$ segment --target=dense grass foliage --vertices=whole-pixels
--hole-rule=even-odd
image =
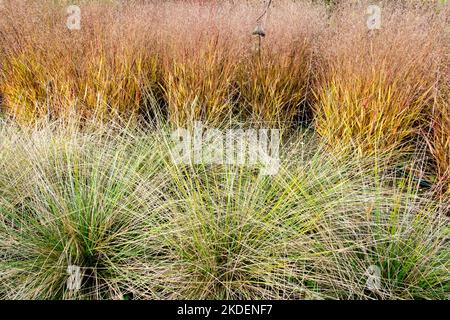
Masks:
[[[17,299],[450,299],[450,228],[450,8],[441,1],[382,1],[381,29],[368,30],[367,1],[272,1],[265,15],[261,1],[117,1],[113,0],[81,1],[81,30],[69,30],[66,25],[68,0],[3,0],[0,10],[0,298]],[[179,164],[174,162],[172,132],[179,127],[190,128],[199,119],[212,128],[275,128],[281,131],[281,167],[275,175],[263,175],[258,168],[227,164]],[[72,290],[67,285],[69,266],[81,267],[81,290]],[[380,284],[376,290],[366,284],[374,267],[380,271]]]
[[[40,118],[67,118],[74,114],[104,119],[123,117],[135,118],[153,113],[151,105],[163,110],[171,122],[180,125],[199,119],[219,122],[231,116],[279,127],[314,120],[317,131],[333,146],[351,146],[364,155],[377,151],[412,149],[423,143],[428,143],[430,157],[434,163],[430,179],[440,180],[444,188],[448,186],[449,148],[448,96],[449,70],[449,6],[439,2],[389,1],[382,3],[382,24],[380,30],[368,30],[367,2],[339,1],[330,7],[320,2],[295,1],[275,1],[261,20],[256,22],[264,7],[256,1],[234,3],[209,1],[179,2],[132,1],[125,3],[98,1],[81,2],[81,30],[67,30],[66,3],[51,1],[23,1],[9,0],[4,2],[0,16],[0,92],[2,109],[5,115],[23,123],[31,123]],[[260,39],[251,33],[259,24],[267,35]]]
[[[145,132],[137,129],[91,124],[84,128],[54,125],[39,129],[19,128],[11,124],[1,126],[0,179],[0,247],[2,252],[0,293],[3,298],[108,298],[121,299],[131,294],[136,298],[305,298],[312,299],[335,298],[381,298],[385,299],[448,298],[449,232],[448,203],[431,200],[409,175],[394,175],[382,165],[382,157],[363,160],[345,155],[331,155],[312,132],[304,132],[283,142],[280,172],[274,176],[265,176],[252,169],[238,166],[176,165],[172,162],[167,129]],[[82,290],[76,292],[66,289],[68,265],[81,266],[83,273]],[[382,284],[379,292],[366,291],[367,271],[373,265],[380,267]]]

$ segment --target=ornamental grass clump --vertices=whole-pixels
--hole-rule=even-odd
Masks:
[[[80,30],[70,30],[66,25],[66,18],[65,6],[33,1],[24,3],[20,1],[13,1],[4,8],[0,23],[0,35],[2,39],[0,54],[2,69],[0,76],[0,90],[2,97],[2,111],[22,123],[31,123],[40,118],[46,117],[57,119],[69,116],[74,113],[87,118],[135,117],[148,102],[149,96],[160,98],[158,79],[159,75],[159,62],[158,53],[153,45],[152,33],[144,18],[149,11],[140,12],[127,6],[119,8],[106,4],[85,4],[81,6],[82,22]]]
[[[315,56],[315,46],[314,41],[324,29],[326,12],[323,7],[305,3],[287,3],[280,7],[268,8],[266,15],[258,23],[258,28],[264,26],[265,35],[263,39],[258,35],[259,42],[253,52],[248,52],[240,70],[237,83],[239,87],[241,106],[249,118],[266,123],[272,126],[291,125],[293,121],[308,119],[310,115],[311,87],[314,72],[313,67]]]
[[[375,299],[448,298],[448,205],[428,197],[408,175],[398,176],[389,173],[382,158],[367,159],[329,152],[316,135],[308,132],[295,134],[281,144],[280,171],[270,177],[255,169],[236,165],[177,164],[172,161],[168,127],[161,126],[158,131],[93,123],[83,126],[49,124],[31,129],[4,122],[1,127],[0,166],[3,173],[0,178],[0,293],[2,298],[31,299],[341,299]],[[78,290],[68,285],[72,268],[80,268],[81,280]],[[368,285],[370,269],[379,272],[379,279]]]
[[[337,8],[332,14],[327,34],[321,41],[321,55],[318,70],[318,84],[314,91],[316,100],[314,105],[315,125],[319,134],[328,139],[330,146],[354,148],[362,154],[372,154],[378,150],[410,150],[414,148],[422,130],[426,130],[432,112],[433,98],[439,89],[435,86],[441,77],[442,67],[449,63],[446,57],[448,38],[446,31],[448,11],[437,11],[435,7],[406,5],[402,6],[388,3],[382,6],[381,29],[368,30],[365,4],[345,4]]]

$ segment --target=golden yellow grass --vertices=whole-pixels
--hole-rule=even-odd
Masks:
[[[315,104],[316,127],[320,134],[330,140],[330,144],[336,146],[353,145],[365,155],[378,149],[389,149],[401,146],[411,147],[414,138],[423,128],[430,113],[437,87],[438,74],[446,62],[448,36],[443,31],[445,15],[434,10],[410,7],[407,11],[394,6],[382,11],[382,28],[378,30],[369,30],[366,25],[366,20],[355,12],[365,11],[366,5],[350,5],[342,7],[331,19],[329,29],[320,45],[321,59],[318,84],[315,90],[316,99]]]

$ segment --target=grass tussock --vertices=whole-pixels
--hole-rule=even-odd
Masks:
[[[407,175],[395,176],[376,165],[381,159],[363,160],[351,157],[331,155],[313,133],[305,133],[283,143],[282,166],[275,177],[264,176],[250,168],[199,164],[193,167],[173,164],[166,134],[94,124],[89,128],[51,126],[43,129],[21,129],[13,125],[1,125],[0,198],[1,296],[7,298],[122,299],[127,297],[168,299],[180,298],[203,299],[283,298],[287,299],[360,298],[371,299],[448,298],[448,204],[429,199]],[[70,264],[82,267],[82,289],[77,292],[66,289],[67,268]],[[367,291],[367,271],[370,266],[380,267],[382,285],[377,292]]]

